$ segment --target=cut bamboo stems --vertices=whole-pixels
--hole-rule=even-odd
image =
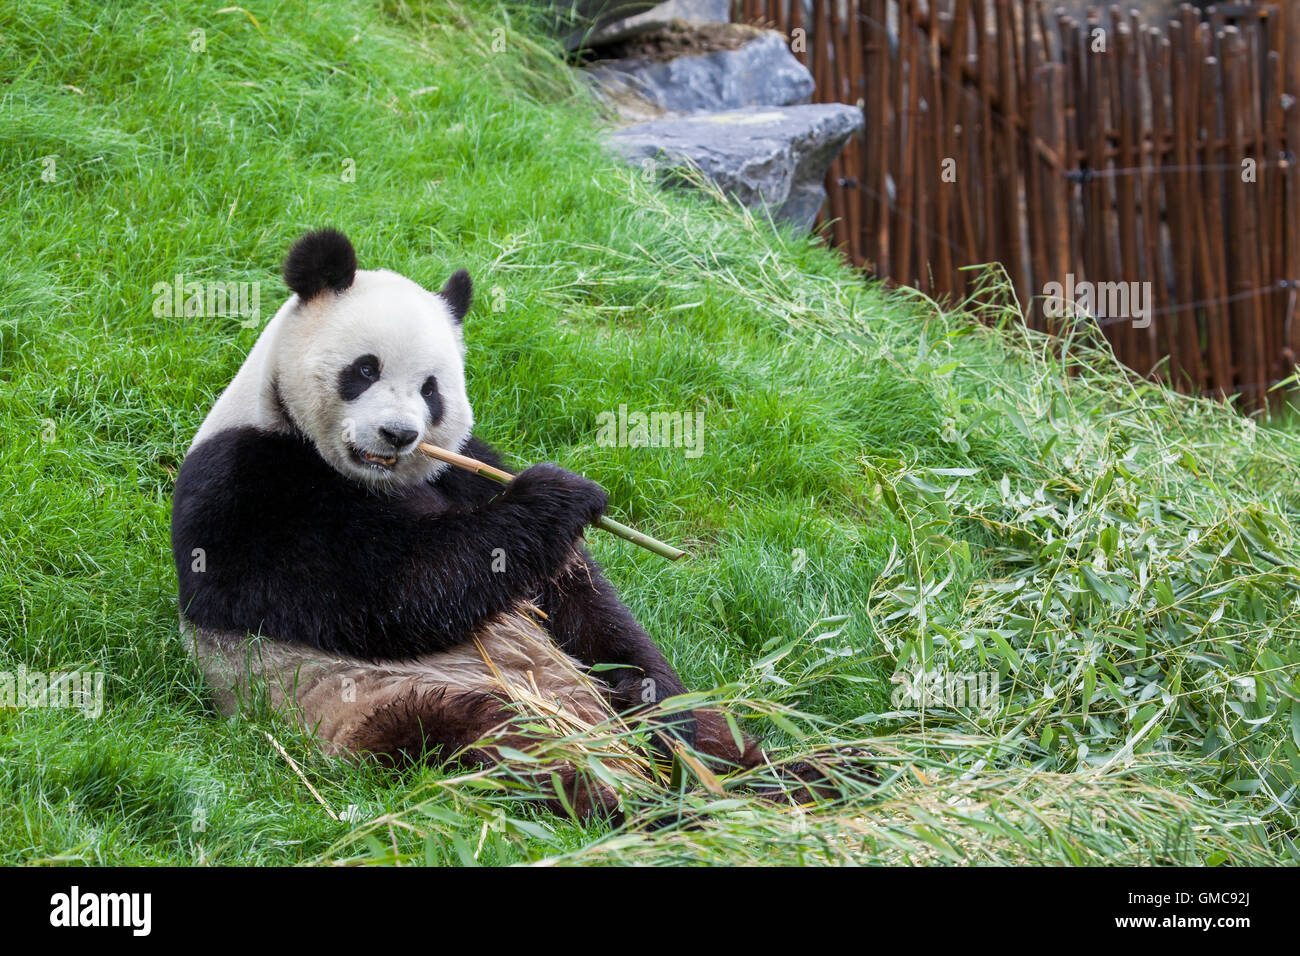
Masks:
[[[420,451],[426,455],[467,471],[507,484],[516,477],[510,473],[470,457],[423,442],[419,445]],[[596,526],[663,557],[675,561],[685,557],[687,553],[606,516],[602,516],[596,521]]]

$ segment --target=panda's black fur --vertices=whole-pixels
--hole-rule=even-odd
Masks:
[[[541,594],[569,560],[585,526],[602,514],[607,496],[597,485],[550,464],[526,469],[507,487],[458,469],[443,471],[435,481],[395,494],[358,486],[329,467],[306,438],[241,428],[223,432],[195,448],[180,468],[173,499],[173,545],[178,568],[181,605],[190,621],[202,627],[246,630],[370,660],[410,657],[460,644],[487,620]],[[593,589],[587,617],[626,617]],[[657,654],[629,645],[645,638],[639,634],[620,651],[654,668]],[[499,465],[491,449],[474,438],[464,453]],[[205,556],[201,571],[193,570],[192,551],[201,547]],[[493,549],[505,550],[505,559],[493,570]],[[605,630],[612,638],[621,628],[610,626]]]
[[[337,230],[326,228],[307,233],[295,243],[285,261],[283,276],[286,286],[304,301],[309,301],[326,289],[341,293],[352,285],[357,269],[355,251],[346,236]]]

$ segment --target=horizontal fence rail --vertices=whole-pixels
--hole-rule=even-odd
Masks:
[[[837,159],[828,176],[827,236],[859,266],[932,295],[960,299],[972,293],[975,276],[966,266],[997,261],[1005,268],[1030,327],[1054,333],[1071,316],[1091,316],[1124,364],[1193,394],[1238,395],[1242,406],[1257,410],[1269,402],[1268,388],[1292,372],[1300,332],[1293,324],[1300,267],[1300,194],[1293,155],[1300,140],[1300,40],[1300,13],[1271,2],[1214,8],[1208,18],[1186,5],[1157,26],[1115,6],[1076,18],[1028,0],[737,0],[737,19],[781,30],[816,80],[817,101],[856,103],[865,111],[866,128]]]

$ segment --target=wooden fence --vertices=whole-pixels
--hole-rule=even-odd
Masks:
[[[1122,362],[1192,393],[1241,396],[1243,406],[1260,408],[1269,386],[1290,374],[1300,343],[1292,321],[1300,272],[1300,191],[1292,155],[1300,144],[1300,103],[1286,110],[1283,92],[1300,95],[1300,10],[1270,3],[1221,6],[1207,21],[1189,5],[1157,27],[1117,8],[1089,11],[1084,21],[1047,11],[1040,0],[787,0],[737,0],[737,19],[780,29],[815,75],[818,101],[859,103],[867,115],[864,134],[849,144],[828,175],[828,235],[859,266],[938,296],[962,297],[971,291],[972,263],[1003,263],[1031,326],[1054,332],[1062,313],[1094,316]]]

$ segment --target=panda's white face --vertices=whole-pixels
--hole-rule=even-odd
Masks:
[[[457,451],[469,436],[475,422],[466,391],[461,330],[450,303],[411,280],[389,271],[357,271],[351,285],[339,293],[329,289],[295,305],[277,339],[273,363],[280,396],[295,424],[312,439],[323,458],[337,471],[362,483],[383,488],[401,488],[426,480],[446,467],[418,451],[420,441]]]

